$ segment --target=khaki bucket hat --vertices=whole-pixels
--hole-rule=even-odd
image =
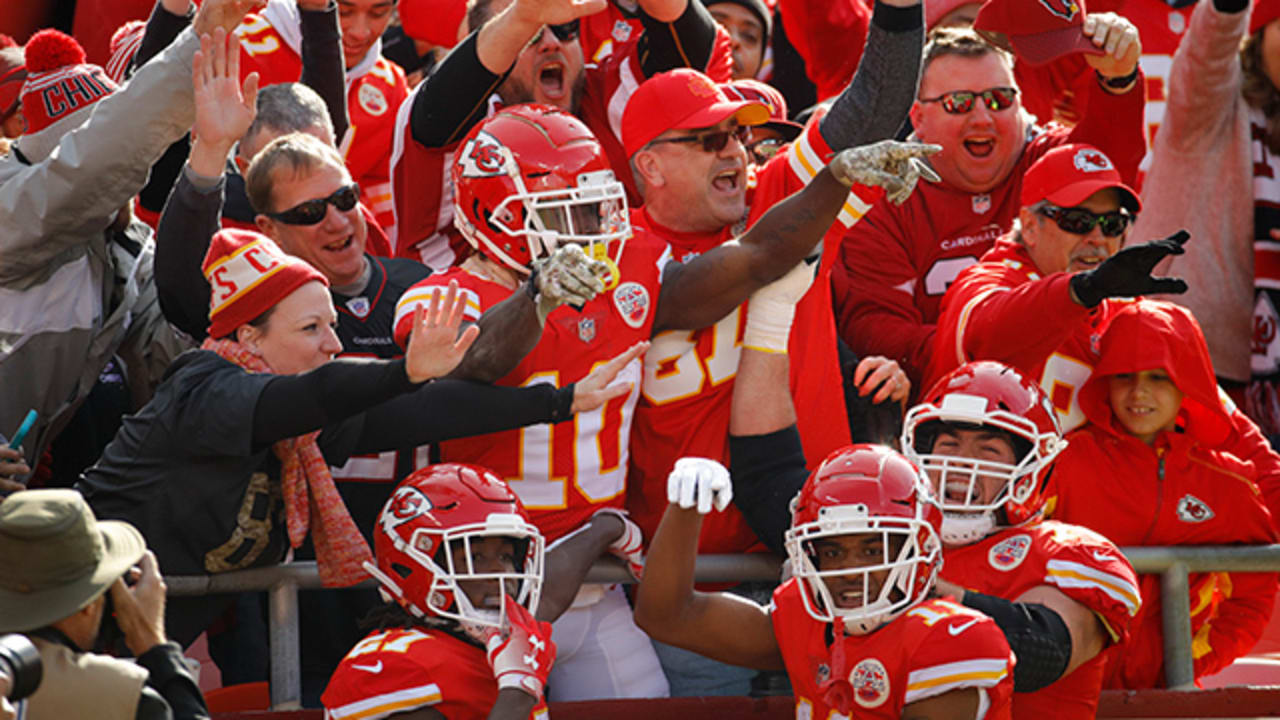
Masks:
[[[0,503],[0,632],[23,632],[43,627],[75,613],[97,597],[142,558],[147,546],[140,533],[128,523],[117,521],[97,521],[83,497],[75,490],[32,490],[15,493]]]

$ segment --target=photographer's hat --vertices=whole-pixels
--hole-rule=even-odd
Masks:
[[[38,629],[74,614],[105,591],[144,555],[146,546],[141,534],[128,523],[117,521],[97,521],[81,495],[73,490],[51,489],[17,492],[0,503],[0,632],[20,632]]]

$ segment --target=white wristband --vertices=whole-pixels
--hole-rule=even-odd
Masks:
[[[762,352],[787,353],[790,331],[793,323],[796,307],[794,303],[770,298],[755,297],[750,301],[743,342],[744,347]]]

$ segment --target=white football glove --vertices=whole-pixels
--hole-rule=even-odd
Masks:
[[[542,699],[544,687],[556,656],[556,647],[551,638],[551,625],[546,622],[537,621],[526,609],[508,596],[504,599],[509,625],[506,633],[494,628],[486,628],[486,644],[487,658],[499,688],[512,687],[523,691],[534,697],[536,701]]]
[[[721,463],[710,459],[695,457],[687,457],[678,459],[668,478],[668,502],[686,509],[696,507],[700,514],[708,514],[714,505],[717,511],[724,511],[732,500],[732,487],[729,472]]]

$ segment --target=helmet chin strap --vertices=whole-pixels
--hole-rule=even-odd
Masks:
[[[960,513],[944,511],[941,532],[941,538],[944,544],[953,546],[970,544],[978,541],[985,537],[995,530],[997,525],[994,511],[989,510],[981,513]]]

